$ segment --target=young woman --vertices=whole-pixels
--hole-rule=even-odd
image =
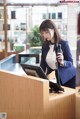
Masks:
[[[73,88],[75,88],[75,82],[76,70],[74,66],[73,65],[73,61],[70,49],[67,41],[61,39],[61,38],[57,29],[55,25],[52,21],[47,19],[48,20],[44,20],[41,24],[40,27],[40,31],[44,42],[43,43],[42,48],[42,52],[41,61],[40,65],[44,71],[44,73],[45,71],[47,75],[53,71],[53,70],[58,71],[58,74],[60,78],[60,81],[61,85]],[[61,46],[61,51],[58,52],[58,47],[59,43]],[[56,72],[56,76],[57,78],[57,74]]]

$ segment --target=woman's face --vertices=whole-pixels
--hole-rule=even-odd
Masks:
[[[44,40],[46,40],[51,41],[54,37],[54,30],[53,29],[49,29],[45,31],[41,31],[41,34]]]

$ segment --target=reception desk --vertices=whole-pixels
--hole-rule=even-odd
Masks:
[[[76,88],[76,119],[80,119],[80,86],[79,86],[77,87]]]
[[[50,94],[49,91],[49,81],[47,80],[26,75],[22,76],[15,74],[13,74],[7,71],[4,71],[0,70],[0,113],[3,112],[7,113],[7,119],[75,119],[75,90],[73,89],[68,88],[64,87],[65,91],[66,92],[58,93],[54,93]]]

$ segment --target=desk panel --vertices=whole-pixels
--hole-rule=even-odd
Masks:
[[[38,78],[31,76],[25,75],[27,76],[21,76],[14,74],[13,74],[9,72],[0,71],[0,112],[6,112],[7,114],[7,119],[75,119],[75,89],[72,89],[64,87],[65,91],[66,92],[59,93],[55,93],[49,94],[49,81],[44,79]]]

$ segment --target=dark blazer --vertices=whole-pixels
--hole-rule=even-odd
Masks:
[[[61,40],[60,42],[63,54],[64,58],[64,66],[62,66],[58,65],[58,70],[59,74],[62,84],[64,84],[68,81],[72,79],[76,74],[76,70],[74,66],[73,65],[73,61],[70,49],[68,43],[68,41]],[[45,41],[42,46],[42,52],[41,61],[40,65],[44,71],[45,72],[47,68],[47,75],[53,71],[47,64],[46,61],[46,56],[49,50],[49,44],[50,46],[49,41]],[[55,53],[57,49],[57,48],[56,44],[54,47],[55,49]]]

